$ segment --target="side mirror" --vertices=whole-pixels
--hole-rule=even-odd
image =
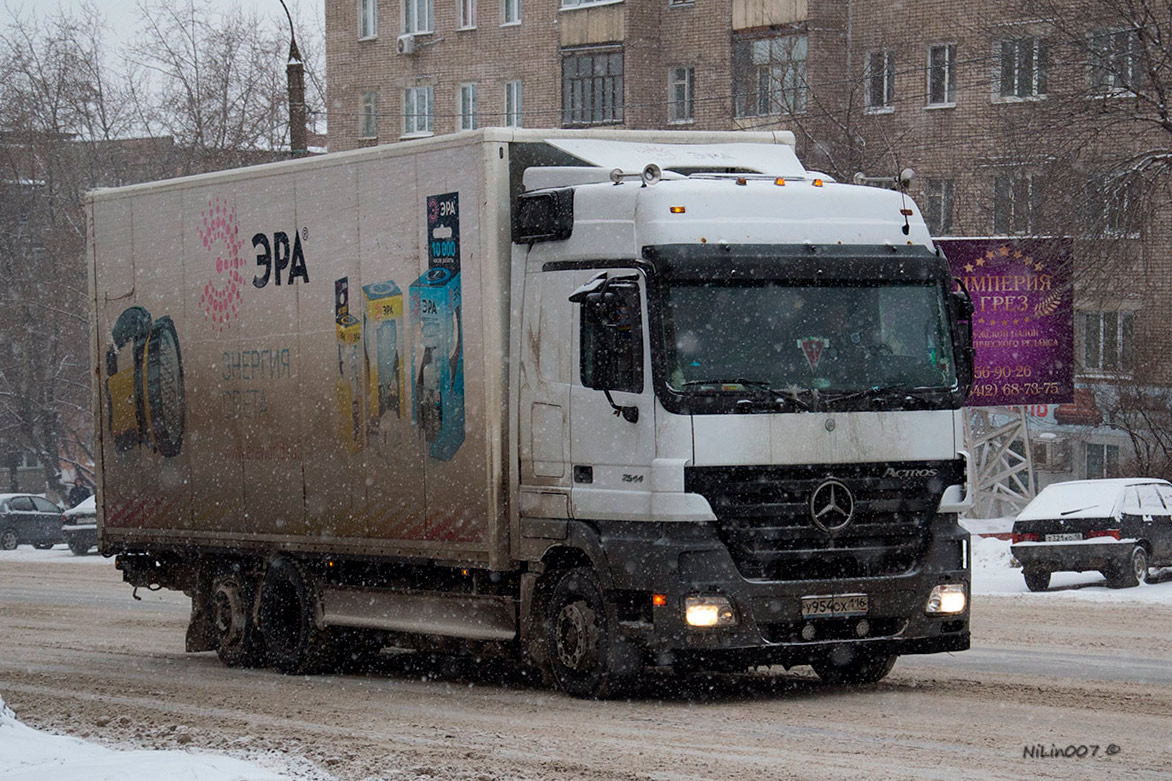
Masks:
[[[611,396],[613,390],[638,393],[643,390],[643,358],[641,301],[638,276],[612,277],[601,274],[574,292],[568,300],[581,306],[580,357],[580,375],[583,386],[603,391],[616,414],[631,422],[638,420],[638,408],[617,405]]]
[[[956,279],[957,290],[950,293],[947,300],[950,318],[952,320],[953,348],[957,363],[957,377],[966,398],[972,389],[975,369],[975,349],[973,343],[973,317],[975,309],[971,297],[961,281]]]

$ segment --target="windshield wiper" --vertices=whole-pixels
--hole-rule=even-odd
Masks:
[[[827,406],[832,406],[845,401],[862,398],[873,402],[899,400],[912,400],[924,403],[928,403],[934,401],[935,392],[941,389],[926,387],[909,387],[903,384],[895,384],[884,386],[878,385],[856,391],[852,391],[834,395],[828,395],[824,397]]]
[[[682,384],[684,389],[701,386],[712,386],[741,385],[743,389],[756,392],[755,396],[767,395],[771,403],[778,406],[789,404],[804,411],[811,411],[817,403],[817,392],[813,391],[813,404],[805,401],[800,397],[797,390],[779,390],[767,381],[738,378],[739,379],[709,379],[688,381]],[[744,399],[743,403],[752,404],[752,399]]]

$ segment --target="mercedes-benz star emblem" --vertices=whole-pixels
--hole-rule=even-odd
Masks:
[[[829,479],[825,481],[816,488],[810,500],[811,517],[815,525],[827,532],[836,531],[846,526],[851,520],[855,510],[853,497],[848,487],[838,480]]]

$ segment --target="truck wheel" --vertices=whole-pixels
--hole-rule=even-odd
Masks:
[[[1038,592],[1047,590],[1049,586],[1051,577],[1051,573],[1044,570],[1023,570],[1024,579],[1028,590],[1032,592]]]
[[[313,674],[327,667],[331,659],[327,636],[316,624],[317,597],[311,583],[294,562],[280,557],[271,563],[263,581],[260,608],[260,628],[268,661],[281,672],[292,675]]]
[[[829,685],[866,684],[877,682],[887,676],[898,658],[897,654],[878,654],[857,649],[847,661],[838,661],[833,658],[835,654],[811,661],[811,666],[823,682]]]
[[[1136,545],[1127,560],[1116,569],[1108,579],[1108,587],[1113,588],[1125,588],[1138,586],[1141,581],[1147,582],[1148,560],[1146,549],[1140,545]]]
[[[91,546],[84,542],[76,540],[69,540],[68,545],[72,553],[77,556],[81,556],[87,554]]]
[[[218,657],[228,667],[255,667],[261,662],[263,650],[261,640],[253,619],[253,605],[255,598],[255,585],[237,574],[222,574],[213,581],[211,599],[213,633]]]
[[[597,575],[588,567],[579,567],[565,571],[554,587],[547,604],[545,623],[551,673],[558,688],[572,696],[586,698],[604,698],[614,696],[638,673],[641,661],[634,650],[616,643],[615,634],[608,619],[605,602]]]
[[[15,550],[18,545],[18,538],[15,531],[11,528],[5,528],[0,531],[0,550]]]

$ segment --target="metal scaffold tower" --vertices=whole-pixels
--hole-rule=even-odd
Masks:
[[[1034,496],[1036,491],[1025,407],[970,408],[965,416],[965,440],[974,461],[975,482],[974,493],[974,505],[969,514],[975,518],[995,518],[1016,516]]]

